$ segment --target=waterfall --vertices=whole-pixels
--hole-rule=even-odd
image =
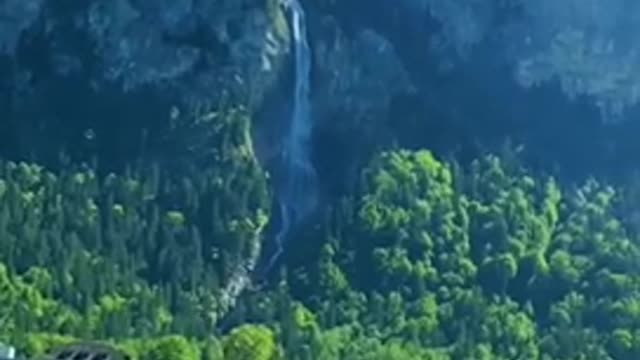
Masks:
[[[309,215],[314,208],[317,200],[316,175],[310,156],[312,123],[310,104],[311,51],[308,43],[305,14],[299,0],[281,0],[280,4],[287,15],[292,33],[295,71],[293,105],[289,127],[284,139],[280,159],[282,180],[278,186],[277,198],[279,205],[281,220],[280,230],[275,238],[277,249],[270,259],[265,271],[269,270],[281,254],[286,240],[292,227]]]
[[[280,228],[275,238],[276,251],[268,259],[267,266],[257,273],[266,274],[283,252],[285,242],[292,228],[309,215],[316,205],[317,198],[316,173],[313,167],[310,154],[312,125],[310,110],[310,98],[311,51],[307,40],[306,23],[303,9],[298,0],[280,0],[280,5],[286,13],[292,33],[295,71],[295,84],[291,116],[288,130],[283,138],[283,144],[279,159],[279,172],[281,180],[276,183],[277,200],[281,217]],[[218,329],[222,331],[228,327],[230,319],[226,316],[233,310],[237,299],[244,290],[252,286],[254,272],[261,247],[256,245],[251,251],[251,255],[244,261],[235,266],[229,282],[221,292],[218,301],[218,313],[221,317],[217,325]]]

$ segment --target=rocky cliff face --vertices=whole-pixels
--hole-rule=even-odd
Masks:
[[[276,0],[206,1],[188,0],[151,2],[131,0],[102,1],[96,0],[77,5],[72,2],[58,2],[45,0],[11,1],[0,4],[0,43],[3,54],[11,59],[19,71],[29,78],[45,72],[48,76],[43,82],[81,74],[97,89],[110,85],[117,86],[125,93],[147,86],[176,90],[184,99],[197,102],[210,101],[222,88],[235,90],[250,79],[265,89],[275,78],[288,51],[288,30]],[[37,51],[39,59],[27,59]]]
[[[2,64],[0,105],[7,116],[0,127],[0,152],[11,157],[33,157],[44,163],[55,163],[60,149],[81,160],[94,153],[116,168],[143,154],[160,159],[189,159],[204,153],[193,144],[206,145],[205,129],[197,127],[184,132],[174,131],[176,114],[182,115],[217,106],[224,100],[249,106],[255,114],[253,134],[257,156],[266,164],[280,151],[280,140],[288,119],[285,110],[291,103],[293,76],[291,38],[286,17],[276,0],[179,0],[175,1],[93,0],[81,4],[44,0],[8,1],[0,4],[0,60]],[[394,46],[380,33],[365,25],[354,30],[346,27],[340,12],[326,11],[316,2],[306,2],[313,55],[312,104],[319,147],[352,149],[373,141],[393,97],[397,94],[412,91],[412,85]],[[356,137],[360,142],[340,145],[334,141]],[[115,151],[112,145],[115,140],[122,144]]]
[[[142,140],[152,153],[172,126],[171,119],[175,114],[218,105],[223,94],[237,102],[249,105],[257,114],[254,135],[259,156],[266,162],[279,149],[278,140],[283,124],[283,111],[291,92],[291,41],[287,21],[277,0],[179,0],[175,1],[93,0],[81,4],[44,0],[8,0],[0,5],[0,51],[3,71],[0,77],[3,93],[0,105],[8,115],[2,127],[7,152],[11,149],[17,157],[34,155],[45,158],[60,148],[80,154],[94,151],[118,163],[139,154]],[[327,131],[343,128],[354,128],[354,122],[372,121],[384,114],[393,95],[411,89],[407,75],[391,43],[378,33],[365,27],[353,32],[345,31],[333,13],[317,11],[317,4],[309,3],[310,37],[314,55],[312,99],[316,123]],[[192,141],[171,139],[171,151],[178,154]],[[106,154],[109,143],[118,138],[123,146],[116,154]]]
[[[317,165],[324,189],[332,193],[344,191],[356,181],[359,168],[376,146],[383,145],[391,139],[387,122],[392,102],[396,97],[415,92],[416,88],[394,46],[387,38],[371,28],[365,26],[352,29],[345,28],[340,22],[336,14],[320,12],[315,18],[311,28],[314,45],[315,68],[313,101],[314,107],[314,116],[317,120],[315,132],[317,140],[315,146]]]
[[[192,144],[207,144],[201,128],[173,134],[172,114],[188,114],[199,109],[219,105],[223,94],[250,107],[254,113],[253,133],[258,157],[266,164],[278,152],[292,90],[291,41],[287,21],[276,0],[177,0],[173,1],[93,0],[83,2],[43,0],[7,0],[0,2],[0,107],[6,116],[0,123],[0,153],[16,158],[32,156],[44,162],[55,162],[60,148],[81,157],[94,152],[118,166],[144,152],[162,159],[177,157],[185,160],[200,152]],[[390,103],[407,104],[406,98],[427,109],[434,122],[460,125],[458,119],[471,117],[482,124],[507,119],[493,128],[511,127],[509,118],[527,124],[541,117],[540,108],[564,108],[557,121],[587,116],[594,125],[599,120],[586,113],[593,104],[570,104],[551,86],[531,91],[514,82],[514,72],[529,85],[559,79],[572,95],[585,94],[616,105],[635,104],[637,86],[628,73],[633,73],[635,54],[627,37],[619,36],[612,20],[628,2],[620,0],[602,16],[580,14],[564,19],[571,2],[548,9],[510,0],[485,7],[483,1],[401,0],[391,2],[383,0],[304,0],[313,51],[312,105],[315,118],[316,162],[333,149],[359,149],[348,156],[369,148],[379,134],[387,134]],[[585,48],[585,69],[571,72],[573,55]],[[575,32],[556,34],[554,24],[567,23]],[[633,19],[622,16],[624,30],[633,27]],[[580,35],[589,23],[595,27],[593,35]],[[504,96],[514,99],[507,105],[492,100]],[[432,148],[434,141],[453,142],[441,136],[427,141]],[[121,145],[116,151],[111,145],[117,139]],[[344,158],[344,163],[355,164],[352,158]],[[490,82],[491,95],[485,90]]]
[[[258,105],[266,93],[280,81],[289,51],[288,28],[276,0],[211,1],[187,0],[172,1],[100,0],[79,3],[42,0],[6,1],[0,5],[0,59],[3,71],[0,75],[2,94],[0,105],[8,116],[3,119],[2,134],[7,153],[11,148],[13,157],[23,157],[32,155],[46,162],[47,155],[61,148],[78,153],[91,149],[116,163],[139,156],[139,147],[145,133],[150,147],[169,131],[172,114],[218,105],[223,94],[242,102]],[[115,154],[104,154],[116,138],[122,143],[122,149]],[[180,152],[184,144],[175,144],[174,152]]]

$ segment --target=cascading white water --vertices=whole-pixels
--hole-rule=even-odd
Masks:
[[[280,0],[280,4],[286,13],[292,30],[293,46],[295,54],[295,86],[293,100],[293,106],[289,128],[284,137],[282,149],[279,160],[281,168],[279,172],[283,180],[276,184],[277,190],[277,198],[281,215],[281,221],[280,228],[275,238],[276,250],[261,273],[266,274],[282,253],[284,244],[292,227],[308,216],[315,207],[317,199],[316,174],[310,155],[312,124],[309,95],[310,91],[311,51],[307,40],[306,23],[303,9],[298,0]],[[228,284],[221,292],[218,300],[219,314],[223,317],[233,308],[240,293],[252,284],[251,274],[255,269],[260,245],[251,249],[252,255],[236,266]],[[226,323],[223,319],[218,326],[222,329],[226,328]]]
[[[310,97],[311,51],[308,43],[305,14],[301,4],[298,0],[281,0],[280,4],[287,14],[292,31],[293,45],[295,56],[295,85],[293,101],[293,108],[290,125],[284,140],[280,159],[282,179],[277,196],[281,214],[281,222],[280,229],[275,239],[277,249],[270,259],[266,269],[268,271],[281,254],[283,250],[283,245],[292,227],[309,215],[315,206],[317,199],[316,174],[310,156],[312,121],[310,107]]]

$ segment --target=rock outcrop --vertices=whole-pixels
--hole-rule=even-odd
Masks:
[[[312,27],[315,65],[313,98],[314,112],[316,119],[316,141],[315,148],[317,165],[324,190],[334,195],[347,189],[355,183],[360,168],[377,145],[383,144],[390,139],[388,129],[389,109],[394,98],[417,91],[394,45],[385,37],[371,28],[361,27],[354,29],[346,29],[331,15],[318,16]]]
[[[11,149],[25,148],[12,156],[45,157],[63,147],[69,152],[91,139],[94,147],[106,148],[106,143],[120,140],[123,146],[121,154],[110,156],[116,162],[126,156],[130,158],[139,155],[138,147],[145,128],[151,144],[167,134],[172,114],[218,105],[222,97],[258,107],[265,95],[279,82],[290,51],[288,27],[277,0],[226,0],[220,1],[178,0],[174,1],[96,0],[81,3],[44,0],[10,1],[0,3],[0,61],[4,70],[0,75],[0,106],[8,116],[3,120],[3,143],[13,142]],[[33,144],[39,144],[42,149],[34,149]]]
[[[7,0],[0,5],[0,59],[5,70],[0,75],[0,86],[5,96],[0,97],[0,105],[8,116],[0,128],[7,138],[1,140],[19,153],[11,156],[53,157],[44,161],[54,162],[59,148],[80,154],[96,152],[118,164],[139,154],[141,141],[146,141],[146,153],[161,152],[157,157],[177,156],[193,143],[204,143],[188,137],[201,135],[202,131],[181,135],[185,140],[171,139],[168,146],[166,140],[176,114],[219,105],[222,98],[242,102],[256,112],[267,112],[257,118],[254,133],[258,155],[266,162],[279,150],[279,142],[292,85],[291,41],[287,20],[277,0],[178,0],[174,1],[96,0],[75,4],[60,3],[50,0]],[[312,99],[315,122],[328,131],[365,121],[363,129],[373,129],[371,121],[384,115],[393,95],[411,88],[408,76],[390,41],[375,31],[365,27],[350,33],[332,16],[319,12],[312,5],[309,11],[311,44],[314,56]],[[118,154],[105,154],[108,144],[117,139],[123,144]],[[351,119],[347,125],[337,119]],[[36,142],[41,149],[32,149]]]
[[[337,112],[345,113],[354,120],[373,117],[385,114],[394,95],[412,90],[412,84],[393,46],[387,39],[371,29],[366,28],[360,29],[351,34],[345,33],[333,17],[325,16],[320,21],[315,33],[315,52],[316,66],[314,102],[317,116],[324,118]]]
[[[197,101],[207,101],[223,87],[234,90],[238,84],[258,83],[258,87],[265,88],[277,78],[277,74],[289,50],[287,26],[276,0],[207,1],[187,0],[150,2],[133,0],[95,0],[76,5],[68,5],[46,0],[10,1],[0,4],[0,47],[4,54],[15,59],[15,64],[19,69],[33,74],[47,70],[50,76],[49,80],[81,73],[98,89],[108,83],[119,85],[125,93],[146,86],[175,89],[186,99]],[[40,52],[39,64],[24,58],[29,50]]]

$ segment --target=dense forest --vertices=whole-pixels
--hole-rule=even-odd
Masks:
[[[631,54],[618,64],[608,61],[620,48],[606,52],[613,14],[573,19],[568,26],[590,28],[581,35],[559,31],[572,51],[550,44],[551,56],[522,60],[516,46],[506,46],[515,32],[529,35],[538,46],[552,36],[536,27],[550,11],[562,23],[567,9],[508,0],[481,9],[476,1],[467,7],[456,0],[399,1],[395,7],[376,0],[364,11],[360,0],[309,0],[283,8],[277,0],[195,1],[190,6],[146,5],[130,0],[103,3],[93,0],[85,6],[42,0],[10,0],[0,4],[0,221],[0,343],[13,345],[24,359],[36,358],[59,346],[85,341],[109,344],[135,360],[627,360],[640,359],[640,189],[636,112],[637,82],[631,74],[637,61]],[[275,155],[284,148],[303,149],[286,130],[301,118],[314,120],[308,144],[315,183],[301,192],[289,189],[305,178],[291,177],[297,169]],[[280,210],[289,200],[293,209],[312,209],[304,216]],[[584,45],[589,36],[597,38],[598,52]],[[520,61],[516,80],[506,64]],[[429,9],[427,19],[403,17]],[[620,12],[627,0],[610,0]],[[310,60],[300,56],[308,41]],[[298,105],[309,89],[309,105]],[[605,73],[606,66],[620,68],[615,74]],[[628,29],[637,23],[621,17]],[[310,65],[308,80],[300,65]]]

